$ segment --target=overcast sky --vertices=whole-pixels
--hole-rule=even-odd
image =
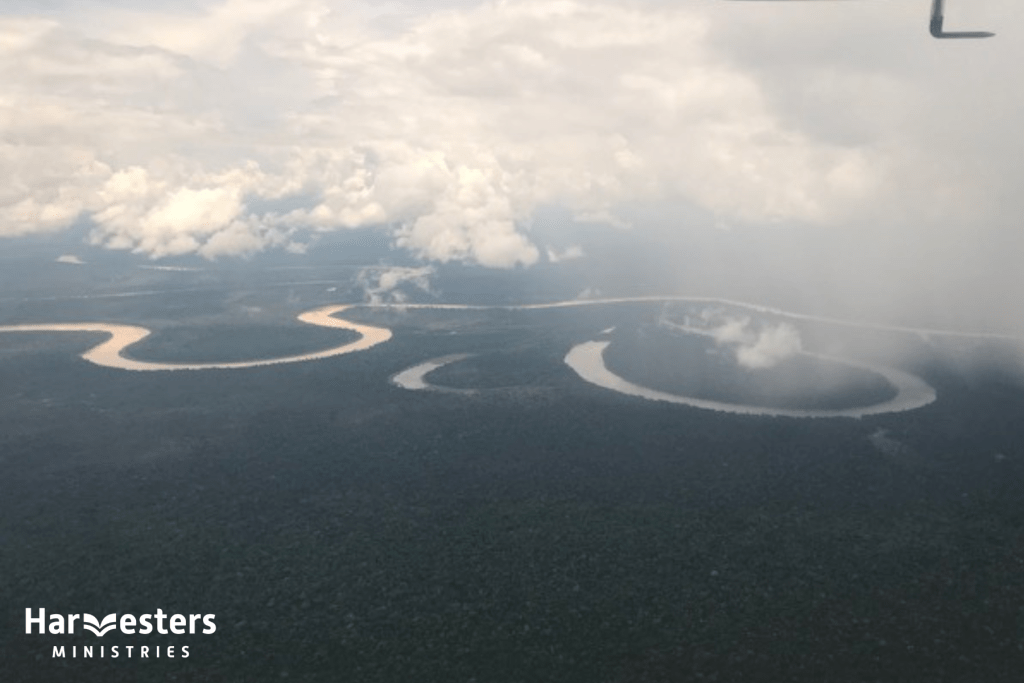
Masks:
[[[562,206],[583,223],[612,226],[671,251],[718,231],[753,245],[725,277],[791,279],[844,300],[888,298],[901,306],[931,305],[952,297],[1006,322],[1008,303],[1024,301],[1020,262],[1024,241],[1024,93],[1019,70],[1024,60],[1024,6],[1004,0],[949,0],[947,30],[992,29],[998,37],[981,41],[936,41],[927,36],[928,0],[853,3],[557,0],[392,2],[335,0],[13,1],[0,7],[0,235],[14,243],[19,235],[64,230],[85,216],[93,243],[157,258],[188,254],[222,259],[276,248],[301,253],[317,231],[379,226],[397,247],[428,261],[463,261],[504,269],[565,257],[588,258],[586,235],[572,243],[530,228],[539,207]]]

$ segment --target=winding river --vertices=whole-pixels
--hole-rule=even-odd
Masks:
[[[565,363],[587,382],[628,395],[646,399],[735,414],[778,417],[819,418],[850,417],[854,418],[913,410],[934,402],[936,398],[935,390],[920,378],[897,369],[867,364],[816,354],[805,354],[822,360],[839,363],[881,374],[898,392],[892,399],[867,406],[836,410],[788,409],[728,403],[673,394],[637,385],[617,375],[608,369],[604,361],[603,352],[610,342],[604,341],[589,341],[573,347],[565,357]]]
[[[298,320],[310,324],[325,327],[352,330],[361,335],[359,339],[342,345],[305,354],[247,361],[215,363],[169,363],[137,360],[124,356],[124,351],[149,335],[151,330],[135,326],[101,323],[74,323],[21,325],[0,327],[0,332],[94,332],[110,334],[110,338],[82,354],[83,359],[100,366],[135,371],[164,371],[250,368],[322,359],[368,349],[389,340],[393,333],[388,329],[355,323],[333,316],[351,307],[350,305],[334,305],[319,308],[300,314]]]
[[[140,360],[126,357],[124,351],[148,336],[151,330],[137,326],[102,323],[67,323],[0,326],[0,332],[96,332],[110,335],[108,339],[84,352],[82,358],[97,365],[132,371],[165,371],[251,368],[323,359],[366,350],[388,341],[393,336],[390,329],[352,322],[336,316],[350,309],[364,307],[439,310],[536,310],[614,304],[679,302],[734,306],[794,319],[894,332],[1020,341],[1009,335],[957,332],[863,323],[788,312],[773,308],[729,300],[701,297],[657,297],[653,296],[576,300],[539,304],[494,306],[447,304],[354,304],[325,306],[302,313],[297,317],[300,322],[323,327],[352,330],[361,336],[357,340],[311,353],[245,361],[212,363],[170,363]],[[911,410],[933,403],[936,397],[934,389],[918,377],[893,368],[856,362],[848,359],[814,355],[820,359],[844,364],[881,374],[898,392],[892,399],[872,405],[839,410],[796,410],[724,403],[662,392],[632,383],[607,369],[603,355],[608,341],[588,341],[573,347],[563,361],[583,379],[595,385],[632,396],[736,414],[809,418],[822,417],[858,417]],[[406,389],[419,390],[432,388],[425,376],[443,365],[466,358],[462,353],[426,361],[394,375],[391,382]]]
[[[476,393],[472,390],[443,387],[429,383],[426,378],[428,374],[444,366],[470,357],[473,354],[453,354],[429,360],[406,369],[398,373],[391,378],[392,383],[404,389],[416,391],[421,390],[429,390],[462,393]]]

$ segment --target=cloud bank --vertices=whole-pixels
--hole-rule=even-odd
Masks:
[[[16,4],[0,17],[0,133],[0,236],[62,230],[85,219],[91,243],[159,258],[193,253],[212,259],[278,248],[300,253],[316,232],[372,227],[385,231],[392,245],[428,261],[465,262],[500,268],[560,261],[592,251],[585,242],[564,253],[530,230],[537,209],[556,205],[585,220],[632,227],[637,239],[660,239],[630,212],[646,205],[697,208],[721,227],[760,232],[777,272],[828,263],[825,275],[853,284],[869,275],[879,290],[942,276],[952,289],[982,279],[985,292],[1024,293],[1011,254],[1019,253],[1023,140],[1016,130],[1024,112],[1024,93],[1013,87],[1024,48],[1013,34],[1024,26],[1024,9],[991,0],[958,9],[957,23],[991,26],[1000,37],[971,44],[931,41],[925,29],[927,7],[864,3],[765,3],[547,0],[423,3],[298,0],[200,0],[184,5],[73,3],[42,14]],[[761,277],[758,260],[750,256],[734,270]],[[681,241],[696,228],[679,219],[669,227]]]

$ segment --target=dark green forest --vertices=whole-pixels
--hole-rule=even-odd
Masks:
[[[618,323],[623,352],[653,309],[610,306],[602,309],[519,312],[359,312],[352,317],[394,327],[394,340],[365,352],[315,362],[238,371],[135,373],[95,367],[76,356],[97,340],[91,334],[0,337],[0,478],[0,652],[5,682],[138,681],[580,682],[759,681],[1017,681],[1024,663],[1024,456],[1021,421],[1024,389],[1016,376],[952,362],[953,353],[916,353],[913,368],[938,388],[939,401],[918,411],[862,419],[805,420],[734,416],[626,397],[586,384],[561,362],[567,349]],[[98,644],[94,635],[24,636],[25,607],[63,613],[215,612],[218,630],[211,636],[105,636],[102,644],[190,645],[189,659],[53,660],[51,645]],[[160,361],[191,338],[195,351],[226,357],[344,342],[344,333],[287,323],[294,311],[329,302],[320,293],[294,305],[272,299],[254,324],[226,315],[221,329],[165,326],[138,355]],[[432,381],[484,389],[471,396],[399,390],[387,378],[410,365],[453,352],[478,354],[435,372]],[[153,299],[122,306],[120,320],[146,325],[174,301]],[[106,303],[78,313],[105,320]]]

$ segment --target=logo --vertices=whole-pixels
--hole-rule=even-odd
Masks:
[[[30,635],[58,635],[75,634],[75,626],[81,624],[82,632],[88,631],[100,639],[113,630],[125,636],[145,635],[154,633],[162,635],[208,635],[216,633],[215,614],[169,614],[160,609],[150,613],[140,615],[111,613],[100,619],[91,614],[48,614],[44,608],[35,609],[25,608],[25,634]],[[149,658],[151,650],[156,658],[189,658],[189,645],[178,646],[177,653],[175,645],[123,645],[119,643],[110,647],[87,645],[81,646],[82,658],[105,657],[117,658],[122,656],[122,647],[127,657]],[[52,657],[63,658],[67,656],[66,646],[54,645]],[[70,651],[73,658],[79,657],[79,645],[73,645]]]
[[[108,615],[100,622],[93,616],[89,614],[83,615],[83,624],[84,628],[90,630],[97,636],[101,637],[111,630],[117,628],[116,623],[116,612]]]

